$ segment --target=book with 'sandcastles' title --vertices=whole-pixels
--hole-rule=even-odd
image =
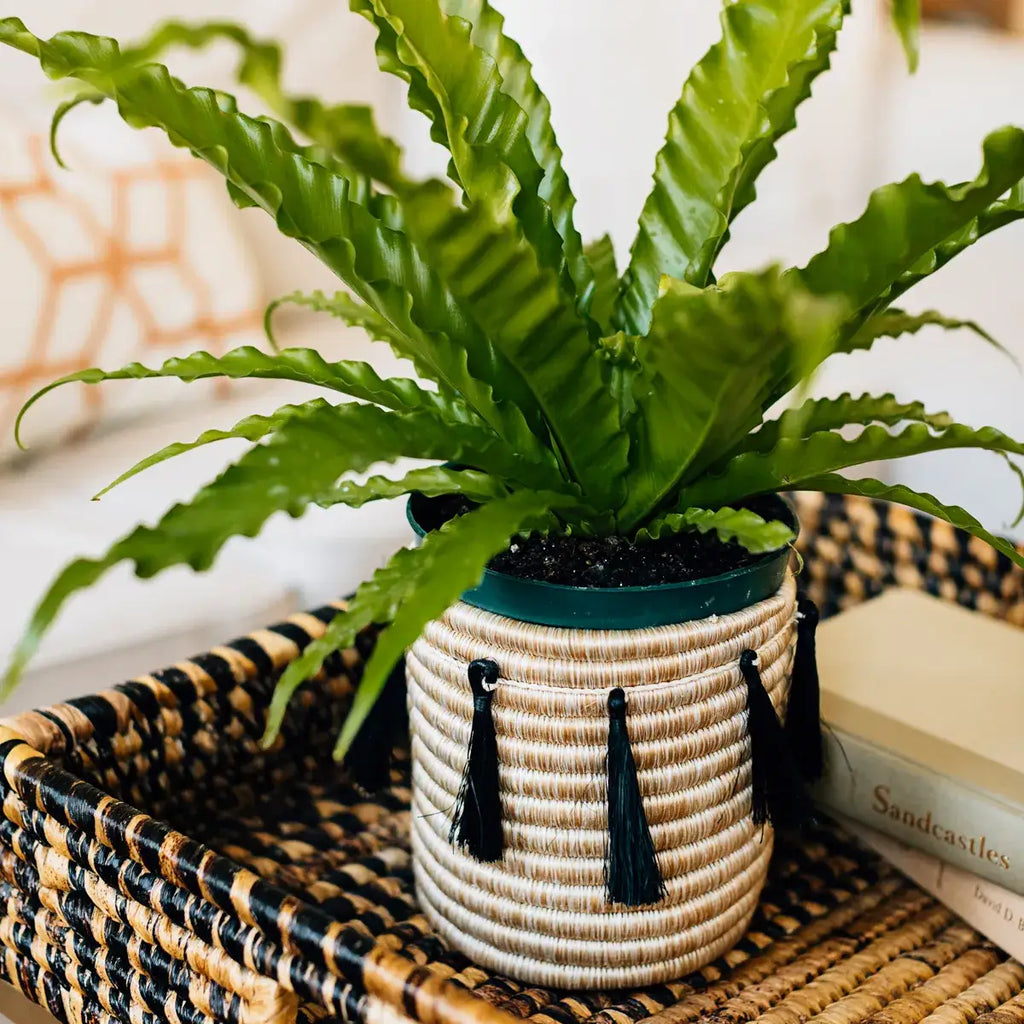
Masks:
[[[1024,630],[917,591],[896,588],[823,622],[818,631],[817,648],[827,771],[813,792],[823,806],[1014,893],[1024,894]]]

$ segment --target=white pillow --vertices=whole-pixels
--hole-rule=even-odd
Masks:
[[[150,366],[200,347],[216,352],[247,343],[261,343],[262,296],[255,267],[234,219],[238,217],[216,173],[154,133],[132,131],[110,110],[84,106],[72,112],[61,131],[61,153],[71,169],[61,170],[49,154],[46,139],[0,113],[0,307],[5,311],[0,334],[0,461],[14,453],[13,420],[23,400],[55,377],[92,365],[114,368],[138,359]],[[22,438],[33,447],[64,441],[91,427],[185,401],[208,400],[224,393],[224,384],[206,383],[185,387],[161,381],[143,385],[115,382],[96,387],[70,386],[27,415]]]

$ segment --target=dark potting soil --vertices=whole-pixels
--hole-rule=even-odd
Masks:
[[[747,565],[760,558],[734,542],[723,543],[715,534],[686,531],[653,541],[636,544],[624,537],[538,536],[516,539],[507,550],[492,559],[488,567],[515,577],[573,586],[604,587],[645,586],[683,582],[716,575]],[[454,495],[427,499],[417,494],[413,507],[417,521],[428,530],[435,529],[450,519],[475,507],[463,497]],[[780,499],[771,496],[751,500],[744,505],[767,518],[777,518],[781,515]]]

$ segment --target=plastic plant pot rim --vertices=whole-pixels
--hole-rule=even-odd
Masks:
[[[555,627],[627,630],[669,625],[735,612],[772,596],[783,583],[791,551],[787,547],[754,558],[750,563],[721,574],[684,582],[643,586],[607,587],[582,587],[525,579],[487,568],[479,584],[463,594],[461,600],[477,608],[520,621]],[[778,516],[796,532],[800,526],[793,506],[778,494]],[[428,533],[413,514],[414,495],[407,503],[407,519],[419,539]]]

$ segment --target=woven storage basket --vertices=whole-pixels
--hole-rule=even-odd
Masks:
[[[328,608],[292,619],[102,694],[5,721],[0,728],[0,975],[59,1019],[77,1024],[237,1024],[242,1021],[392,1024],[640,1024],[798,1024],[1024,1024],[1024,969],[878,860],[828,826],[795,841],[778,836],[767,883],[746,934],[711,964],[664,984],[613,991],[552,989],[487,969],[444,943],[417,904],[410,860],[410,771],[400,735],[392,767],[392,786],[372,797],[354,787],[329,759],[333,738],[373,636],[331,661],[325,674],[300,692],[286,719],[282,743],[266,754],[258,746],[275,677],[334,612]],[[825,615],[900,581],[1024,625],[1024,574],[1001,555],[921,516],[863,501],[813,498],[801,502],[804,579]]]
[[[738,665],[742,651],[756,650],[762,680],[779,713],[784,712],[793,649],[796,586],[791,576],[775,596],[734,614],[641,630],[577,630],[526,624],[460,603],[428,627],[406,657],[413,769],[413,849],[419,899],[428,918],[444,938],[489,968],[544,985],[609,988],[665,981],[702,965],[732,946],[750,922],[767,869],[773,833],[751,821],[751,753],[747,727],[747,689]],[[616,686],[626,693],[628,733],[666,894],[657,904],[633,909],[610,903],[606,893],[608,694]],[[482,863],[449,840],[449,819],[458,799],[475,707],[465,667],[475,659],[491,659],[501,671],[491,702],[497,740],[504,852],[498,863]]]

